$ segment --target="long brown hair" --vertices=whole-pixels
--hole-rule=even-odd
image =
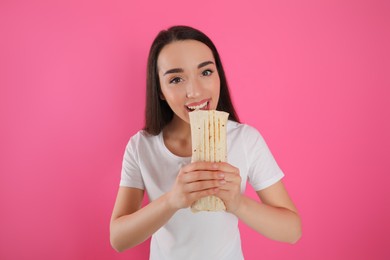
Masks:
[[[220,95],[217,106],[217,110],[224,111],[229,113],[229,119],[234,121],[239,122],[238,116],[235,110],[231,99],[225,74],[217,49],[211,40],[205,34],[198,30],[188,26],[174,26],[160,32],[156,37],[153,42],[150,49],[147,66],[147,84],[146,97],[145,120],[144,130],[150,134],[154,135],[158,135],[162,130],[173,118],[173,112],[166,101],[161,99],[160,96],[161,91],[157,65],[157,60],[160,53],[164,46],[175,41],[190,40],[196,40],[203,43],[209,47],[213,54],[220,79]]]

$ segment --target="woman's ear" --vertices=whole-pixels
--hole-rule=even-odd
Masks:
[[[161,100],[165,100],[165,99],[164,95],[160,92],[160,94],[159,95]]]

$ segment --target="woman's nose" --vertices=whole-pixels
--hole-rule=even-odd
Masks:
[[[200,86],[198,82],[194,79],[194,80],[189,81],[186,88],[186,94],[187,98],[194,98],[199,96],[200,94]]]

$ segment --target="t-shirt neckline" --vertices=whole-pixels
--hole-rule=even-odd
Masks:
[[[168,155],[178,161],[189,161],[191,160],[191,156],[189,157],[183,157],[176,155],[173,153],[167,148],[163,139],[163,131],[161,131],[158,136],[159,142],[162,148],[166,151]]]

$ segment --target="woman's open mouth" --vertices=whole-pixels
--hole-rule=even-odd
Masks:
[[[210,102],[209,98],[208,100],[201,101],[201,103],[194,103],[187,105],[186,106],[187,110],[191,112],[191,111],[198,110],[209,110],[209,100]]]

